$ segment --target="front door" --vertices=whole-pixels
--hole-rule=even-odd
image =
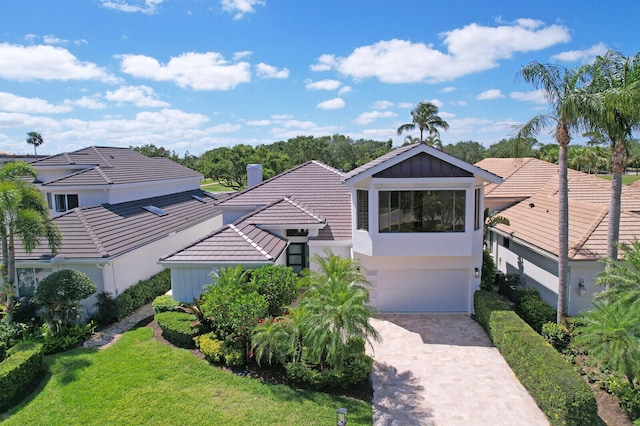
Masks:
[[[308,254],[308,245],[305,243],[290,243],[287,250],[287,266],[290,266],[298,275],[304,269],[309,267]]]

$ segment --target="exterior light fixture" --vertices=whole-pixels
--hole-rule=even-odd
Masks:
[[[337,426],[343,426],[347,425],[347,409],[345,408],[338,408],[336,412],[337,418]]]
[[[476,278],[480,278],[480,269],[476,267],[475,269],[474,267],[475,277]]]
[[[587,289],[585,285],[584,284],[584,280],[581,278],[580,277],[577,287],[578,296],[583,297],[586,295],[587,291]]]

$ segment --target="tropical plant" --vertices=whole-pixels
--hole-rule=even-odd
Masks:
[[[501,224],[508,226],[510,225],[510,221],[505,217],[499,215],[499,211],[490,212],[489,208],[485,208],[484,213],[484,219],[483,240],[485,244],[486,244],[489,233],[492,227]]]
[[[269,317],[261,320],[258,325],[254,330],[251,341],[254,356],[259,365],[264,359],[269,364],[277,363],[281,365],[285,364],[288,356],[292,347],[292,339],[295,339],[295,335],[289,331],[291,320],[286,316],[273,318]]]
[[[316,266],[301,279],[306,290],[299,305],[305,310],[301,325],[304,345],[312,362],[336,369],[342,368],[345,362],[352,354],[351,346],[354,341],[369,341],[378,339],[377,331],[372,327],[369,321],[373,314],[372,308],[367,305],[369,298],[369,284],[362,273],[357,260],[336,255],[325,249],[324,256],[314,255],[311,259]]]
[[[28,179],[34,179],[38,176],[36,170],[30,165],[24,162],[17,161],[6,164],[0,168],[0,237],[2,241],[2,251],[3,255],[2,270],[4,280],[3,292],[6,296],[6,321],[12,321],[16,289],[15,284],[15,251],[16,237],[22,242],[22,247],[27,254],[32,252],[39,244],[42,238],[46,238],[53,255],[61,245],[61,236],[57,227],[49,217],[49,209],[41,193]]]
[[[439,136],[438,127],[446,131],[449,127],[448,123],[438,115],[438,107],[431,103],[426,101],[421,101],[411,112],[412,122],[400,126],[396,131],[399,137],[403,132],[413,130],[418,127],[420,131],[420,143],[424,143],[423,133],[426,129],[429,135],[430,136]]]
[[[267,300],[269,307],[269,316],[281,316],[296,298],[297,290],[298,275],[294,272],[292,268],[282,265],[268,265],[252,271],[251,276],[252,287]]]
[[[606,268],[597,276],[596,283],[600,285],[610,285],[609,289],[603,292],[596,293],[595,299],[609,299],[618,301],[626,305],[640,305],[640,241],[636,239],[628,244],[619,244],[622,254],[622,260],[605,258]]]
[[[531,62],[520,70],[519,74],[526,82],[543,91],[545,97],[551,108],[550,114],[542,115],[537,115],[531,119],[518,130],[516,138],[530,138],[551,124],[555,124],[555,139],[559,146],[558,231],[559,250],[558,259],[558,299],[557,322],[561,323],[567,312],[568,241],[569,216],[568,211],[568,161],[567,157],[568,145],[571,139],[571,132],[577,130],[585,116],[584,107],[576,95],[577,91],[583,86],[584,81],[583,72],[577,69],[567,69],[561,66],[536,62]]]
[[[28,137],[26,140],[26,142],[34,147],[34,154],[37,160],[37,147],[42,145],[44,142],[44,140],[41,134],[37,132],[29,132],[27,133]]]

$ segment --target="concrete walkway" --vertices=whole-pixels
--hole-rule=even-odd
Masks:
[[[372,377],[374,396],[374,425],[435,425],[439,426],[466,425],[480,426],[548,425],[548,421],[526,390],[520,383],[482,328],[465,314],[384,314],[371,322],[384,340],[368,350],[375,360]]]
[[[125,332],[132,328],[143,320],[153,316],[154,312],[153,308],[151,304],[147,304],[135,310],[120,321],[110,325],[104,329],[96,333],[89,339],[83,343],[83,346],[89,348],[106,349],[115,343],[122,335]]]

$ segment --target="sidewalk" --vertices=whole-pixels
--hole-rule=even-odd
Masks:
[[[153,316],[154,312],[153,308],[151,304],[147,304],[137,309],[122,320],[108,326],[104,329],[96,333],[89,339],[83,343],[83,347],[88,348],[106,349],[115,343],[123,333],[127,331],[143,320]]]

